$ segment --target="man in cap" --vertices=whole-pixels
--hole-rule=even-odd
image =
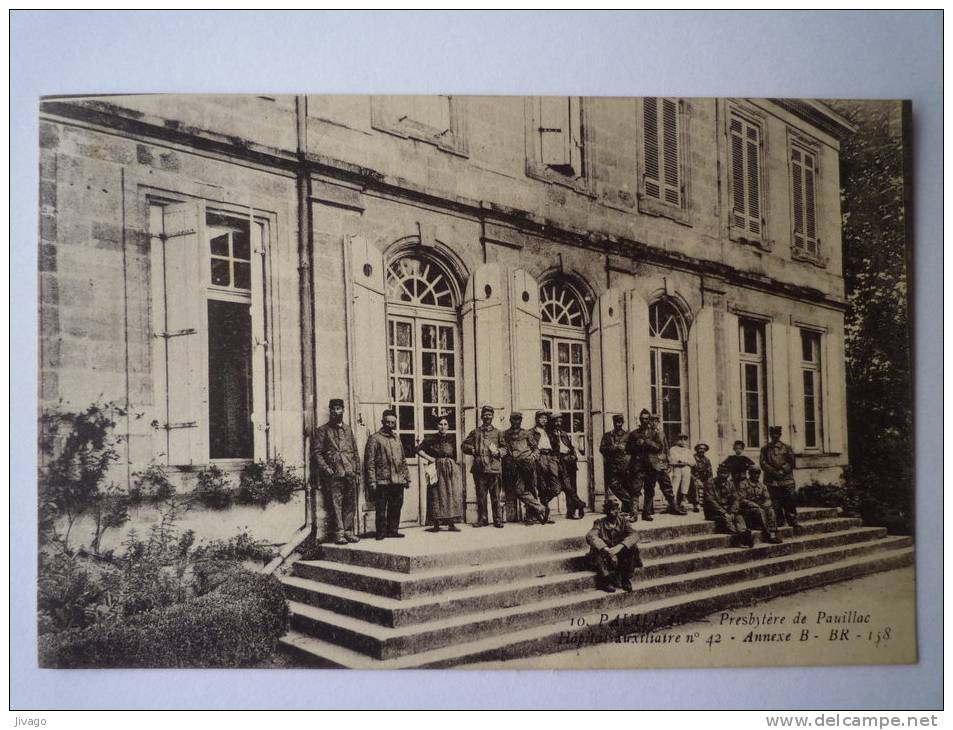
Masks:
[[[774,512],[770,496],[766,488],[760,481],[761,471],[757,466],[751,466],[748,471],[748,477],[740,482],[738,486],[738,505],[739,511],[744,517],[747,524],[752,527],[761,529],[766,542],[772,544],[780,544],[782,540],[779,535]]]
[[[577,477],[578,467],[576,450],[572,442],[571,435],[563,430],[565,415],[554,411],[551,418],[552,432],[555,436],[557,446],[559,450],[559,460],[562,470],[562,477],[561,481],[567,505],[567,518],[572,519],[580,519],[584,518],[586,503],[578,497],[577,484]]]
[[[732,545],[740,547],[745,545],[752,547],[754,543],[752,535],[743,516],[739,512],[740,508],[736,486],[731,478],[729,466],[723,463],[718,466],[717,474],[704,490],[704,515],[706,519],[713,521],[717,532],[728,534]]]
[[[622,512],[634,521],[638,519],[638,503],[633,504],[633,499],[630,480],[628,476],[629,456],[626,450],[626,445],[629,434],[624,427],[624,417],[620,414],[614,414],[613,419],[613,429],[603,435],[600,445],[600,452],[603,456],[604,472],[604,479],[606,490],[620,500]]]
[[[545,523],[544,508],[536,497],[538,452],[536,438],[533,432],[522,428],[522,414],[514,411],[510,416],[510,428],[504,432],[505,450],[503,458],[503,480],[507,498],[508,519],[516,520],[516,499],[524,505],[524,524]]]
[[[559,461],[558,442],[551,430],[548,410],[538,410],[535,415],[535,426],[532,432],[536,442],[538,458],[537,496],[544,508],[542,524],[551,524],[549,502],[562,491],[562,473]]]
[[[658,427],[659,416],[644,409],[639,414],[640,426],[630,433],[626,448],[630,456],[630,474],[633,486],[632,490],[634,499],[641,491],[643,495],[642,518],[650,522],[653,518],[655,485],[658,484],[668,504],[667,514],[686,515],[685,510],[676,505],[671,482],[668,473],[668,446],[666,438]]]
[[[502,459],[506,449],[506,443],[503,432],[493,426],[494,410],[492,406],[484,405],[481,409],[481,424],[468,435],[461,446],[463,452],[473,457],[471,471],[476,488],[477,508],[478,517],[474,527],[488,526],[487,497],[490,501],[494,527],[503,528],[503,516],[501,498]]]
[[[691,467],[691,484],[689,494],[689,500],[693,505],[695,513],[699,511],[698,505],[704,501],[704,493],[713,477],[712,465],[707,456],[709,447],[707,443],[701,442],[695,445],[694,456],[694,462]]]
[[[597,584],[600,589],[610,593],[615,592],[616,585],[626,591],[632,591],[631,578],[635,568],[643,566],[638,548],[638,536],[630,521],[622,517],[620,502],[611,495],[606,497],[604,505],[604,517],[595,520],[593,526],[585,537],[590,547],[590,558],[598,575]]]
[[[796,464],[793,448],[781,441],[782,430],[781,426],[771,426],[769,430],[769,443],[762,447],[760,455],[760,464],[764,474],[764,479],[772,500],[778,525],[788,524],[792,527],[795,535],[801,534],[796,507],[796,485],[793,475]]]
[[[403,446],[396,432],[397,424],[397,413],[392,410],[386,410],[382,415],[382,424],[381,429],[369,437],[365,450],[365,467],[368,491],[375,501],[376,511],[376,540],[382,540],[387,537],[400,538],[405,536],[398,531],[405,489],[410,487],[410,474],[406,461]]]
[[[339,398],[332,398],[329,402],[329,420],[314,431],[310,451],[313,488],[320,488],[324,498],[327,515],[329,537],[338,545],[360,542],[354,532],[357,492],[360,476],[360,461],[356,441],[352,431],[343,421],[344,401]]]

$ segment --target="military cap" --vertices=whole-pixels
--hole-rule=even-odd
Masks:
[[[562,418],[563,414],[559,411],[557,410],[553,410],[555,411],[547,412],[550,417],[554,420],[558,420]]]
[[[544,415],[548,417],[551,415],[551,411],[545,409],[541,409],[536,411],[535,416],[537,419],[541,416]]]
[[[515,411],[510,414],[509,420],[511,421],[518,420],[522,420],[523,416],[522,412],[516,411]]]
[[[648,409],[644,408],[640,411],[639,415],[640,419],[643,415],[651,416],[652,415],[650,411]]]
[[[774,425],[776,426],[771,426],[769,429],[769,434],[781,434],[783,430],[781,426],[780,426]]]
[[[391,409],[387,409],[382,414],[382,420],[391,417],[397,418],[397,414],[395,410]]]
[[[728,473],[730,472],[730,468],[726,463],[722,463],[718,465],[717,470],[718,473]]]
[[[481,407],[481,412],[480,410],[481,415],[487,412],[491,413],[491,414],[495,412],[495,409],[490,405],[485,405]]]
[[[620,414],[615,414],[612,419],[614,423],[619,423],[624,422],[624,416]]]
[[[759,474],[763,471],[757,466],[751,465],[747,470],[749,474]]]
[[[603,509],[604,513],[608,513],[611,507],[621,508],[621,503],[615,497],[611,496],[607,496],[604,502]]]
[[[660,415],[657,413],[650,413],[649,416],[651,420],[660,421],[661,419]]]
[[[333,398],[329,400],[328,407],[330,408],[328,409],[336,407],[344,407],[344,403],[343,399],[339,398]]]
[[[710,448],[708,444],[703,442],[696,444],[694,448],[697,452],[700,449],[704,449],[706,452],[710,450]]]

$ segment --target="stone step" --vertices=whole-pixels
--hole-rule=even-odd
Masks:
[[[424,595],[479,586],[490,586],[530,577],[575,571],[586,565],[585,558],[588,547],[582,538],[574,538],[575,548],[557,553],[541,551],[532,546],[532,551],[501,561],[480,560],[471,565],[402,572],[327,561],[298,561],[293,567],[292,576],[395,599],[405,600]],[[671,555],[728,546],[728,535],[708,533],[674,537],[664,531],[658,541],[640,542],[639,546],[644,560],[663,555]],[[803,522],[805,535],[841,531],[861,524],[857,518],[827,518]],[[782,528],[781,535],[791,535],[791,528]],[[647,531],[639,534],[644,539],[655,534]]]
[[[513,580],[448,590],[401,600],[290,575],[283,579],[286,596],[290,599],[384,626],[397,627],[490,609],[503,608],[595,587],[595,575],[588,563],[587,554],[552,563],[553,571],[541,573],[547,562],[530,563],[536,567],[525,576]],[[727,547],[727,535],[699,538],[707,543],[688,554],[670,553],[665,542],[646,546],[642,551],[645,566],[639,573],[640,579],[655,578],[812,550],[880,539],[886,535],[885,528],[861,528],[832,532],[820,532],[790,539],[781,545],[759,544],[753,550]],[[827,526],[821,522],[813,526]],[[653,546],[664,549],[650,550]]]
[[[386,627],[295,601],[288,601],[292,612],[291,625],[293,629],[354,649],[377,659],[388,659],[447,646],[466,636],[502,633],[556,621],[563,617],[582,615],[616,603],[618,594],[608,594],[592,589],[568,594],[562,594],[539,601],[397,628]],[[910,544],[910,538],[900,537],[870,541],[856,545],[838,546],[729,566],[721,566],[688,574],[643,580],[637,573],[635,591],[624,595],[623,603],[630,605],[698,591],[706,591],[720,587],[726,592],[733,593],[735,584],[788,573],[884,551],[905,548]]]
[[[888,539],[881,551],[796,570],[782,572],[733,583],[730,587],[718,586],[641,602],[631,593],[602,594],[599,604],[580,614],[569,607],[549,622],[492,634],[460,631],[460,637],[477,636],[473,639],[415,653],[382,660],[299,630],[293,630],[280,640],[281,647],[299,660],[315,666],[361,669],[436,668],[457,666],[482,661],[495,661],[574,649],[576,642],[589,639],[586,628],[573,629],[568,626],[568,617],[583,618],[588,626],[598,625],[604,612],[617,613],[624,610],[628,620],[609,627],[594,638],[609,641],[615,636],[697,620],[712,613],[874,573],[905,567],[914,563],[913,547],[887,548]]]
[[[321,560],[325,561],[406,573],[479,563],[496,562],[522,557],[531,549],[534,554],[569,552],[583,548],[585,531],[592,523],[585,521],[565,521],[560,519],[557,526],[539,526],[527,527],[521,524],[509,524],[502,530],[486,527],[479,530],[464,525],[461,535],[428,535],[429,540],[421,544],[422,532],[408,531],[409,538],[404,541],[366,539],[358,544],[340,546],[327,543],[321,546]],[[639,522],[635,525],[647,540],[668,540],[686,536],[710,534],[714,531],[713,523],[699,519],[667,524]],[[815,520],[833,518],[839,514],[838,508],[806,507],[798,510],[800,520]],[[550,538],[544,535],[548,529],[558,533],[565,522],[581,529],[573,535],[557,534]],[[487,544],[486,534],[499,544]]]

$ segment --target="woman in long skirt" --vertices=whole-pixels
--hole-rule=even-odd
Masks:
[[[433,464],[436,471],[436,479],[430,482],[427,489],[428,513],[433,523],[430,531],[438,532],[442,523],[447,524],[450,532],[459,532],[455,523],[463,517],[463,495],[456,462],[457,456],[454,438],[448,434],[449,422],[446,417],[441,416],[437,422],[438,432],[425,438],[417,448],[417,452],[429,465]]]

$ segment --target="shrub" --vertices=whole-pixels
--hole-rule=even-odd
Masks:
[[[41,553],[39,557],[38,596],[38,634],[78,627],[84,627],[94,622],[106,591],[87,570],[82,567],[74,556],[59,552],[50,554]]]
[[[217,465],[213,465],[200,471],[197,477],[197,485],[192,497],[210,509],[219,510],[228,507],[232,501],[233,491],[227,476]]]
[[[165,502],[174,498],[177,490],[170,480],[164,466],[152,462],[144,471],[136,472],[132,475],[132,484],[129,490],[130,503],[137,505],[145,502],[152,503]]]
[[[273,501],[288,503],[296,491],[302,491],[305,487],[303,480],[296,474],[294,469],[285,466],[282,459],[278,458],[251,463],[244,466],[240,476],[240,482],[236,497],[237,502],[241,504],[255,504],[263,507]]]
[[[85,628],[44,635],[39,639],[39,665],[50,668],[109,667],[200,667],[249,665],[268,657],[274,652],[278,638],[286,631],[288,611],[279,581],[274,577],[238,570],[217,589],[182,603],[145,612],[125,620],[107,620]]]

